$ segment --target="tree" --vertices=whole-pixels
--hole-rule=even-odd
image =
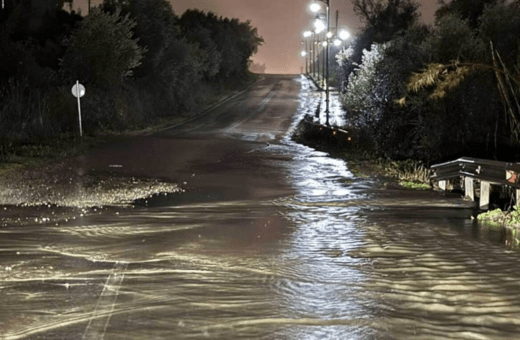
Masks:
[[[369,124],[378,118],[378,110],[372,104],[372,96],[377,95],[378,91],[374,86],[374,79],[378,65],[384,58],[385,51],[389,46],[385,44],[373,44],[370,50],[364,50],[362,60],[360,67],[350,74],[346,91],[346,95],[342,98],[345,106],[350,115],[358,117],[360,124]]]
[[[375,42],[381,43],[389,41],[398,31],[405,30],[416,22],[419,16],[418,8],[419,4],[413,0],[352,0],[354,7],[354,11],[366,24],[365,30],[372,30]]]
[[[95,9],[81,24],[79,28],[72,35],[70,44],[61,63],[64,73],[74,80],[78,79],[85,83],[90,83],[103,87],[121,83],[124,78],[130,76],[135,68],[140,65],[145,50],[139,46],[137,40],[133,38],[132,29],[135,25],[135,21],[130,19],[128,15],[121,17],[118,12],[112,14],[103,12]]]
[[[170,47],[178,38],[180,31],[176,24],[177,18],[168,0],[126,0],[121,1],[132,19],[134,19],[136,24],[134,30],[135,37],[139,40],[139,44],[144,47],[147,51],[142,63],[136,70],[136,76],[141,77],[152,76],[164,71],[157,68],[161,64],[166,52]]]
[[[449,14],[453,14],[464,20],[468,20],[469,24],[472,29],[476,29],[479,25],[479,19],[482,14],[487,6],[494,5],[502,0],[452,0],[448,2],[445,0],[439,0],[440,6],[435,13],[436,20],[440,19],[444,16]]]
[[[182,31],[182,35],[186,38],[188,42],[195,44],[206,52],[207,56],[205,61],[204,72],[206,78],[211,79],[218,74],[222,60],[222,55],[213,37],[213,31],[217,26],[217,19],[211,12],[207,14],[197,10],[187,10],[181,17],[178,22]]]
[[[471,29],[467,20],[462,19],[456,15],[448,14],[439,19],[431,37],[425,41],[433,45],[428,48],[433,52],[432,58],[439,62],[446,63],[455,60],[463,61],[470,60],[477,60],[482,57],[483,49],[481,42],[475,35]]]
[[[198,43],[201,48],[206,50],[210,58],[216,58],[216,60],[209,60],[209,69],[212,70],[216,66],[214,62],[218,60],[220,54],[220,60],[218,67],[218,75],[225,78],[233,76],[242,76],[247,72],[248,66],[251,56],[257,52],[258,48],[264,41],[258,34],[257,29],[252,27],[249,21],[241,22],[237,19],[219,18],[210,12],[206,13],[196,10],[190,10],[185,12],[179,21],[183,34],[187,37],[188,41]]]

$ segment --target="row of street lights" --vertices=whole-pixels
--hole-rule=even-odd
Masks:
[[[315,36],[312,43],[312,73],[315,74],[315,64],[316,56],[318,59],[318,81],[319,79],[319,68],[320,66],[319,55],[316,51],[318,46],[322,46],[325,52],[324,65],[324,69],[325,73],[324,77],[326,96],[326,125],[329,126],[329,103],[330,99],[329,78],[329,48],[332,37],[336,37],[332,42],[337,48],[341,45],[343,41],[349,39],[350,35],[347,30],[341,30],[338,34],[338,12],[336,12],[336,21],[335,34],[331,32],[330,23],[330,4],[331,0],[314,0],[310,6],[310,10],[314,13],[316,13],[314,24],[315,31],[307,31],[303,33],[304,38],[306,38],[305,50],[301,52],[303,57],[307,57],[309,52],[308,43],[308,38]],[[320,2],[326,5],[325,18],[319,13],[322,9],[322,5],[318,2]],[[324,39],[320,42],[319,36],[324,30],[326,33]],[[309,74],[308,57],[306,60],[306,73]]]

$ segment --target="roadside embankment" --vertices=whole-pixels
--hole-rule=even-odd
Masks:
[[[400,161],[391,160],[376,156],[373,150],[354,133],[341,129],[327,127],[313,123],[312,117],[308,116],[301,120],[294,132],[292,138],[297,142],[314,148],[318,150],[330,153],[334,157],[344,159],[348,164],[349,170],[359,177],[369,177],[384,178],[387,180],[393,181],[405,188],[417,190],[427,190],[432,188],[430,181],[430,171],[426,165],[419,161],[412,160]]]

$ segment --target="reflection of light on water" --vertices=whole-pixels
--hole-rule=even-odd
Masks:
[[[312,90],[311,85],[311,81],[306,78],[302,75],[298,80],[301,84],[300,101],[300,110],[306,114],[310,114],[314,116],[319,102],[320,104],[319,124],[326,125],[326,97],[325,92],[317,92]],[[338,95],[336,91],[330,91],[329,100],[329,123],[331,126],[342,127],[345,125],[345,112],[343,108]]]
[[[295,230],[291,235],[290,243],[284,255],[284,261],[290,263],[289,271],[294,280],[288,278],[277,283],[274,288],[280,295],[280,300],[287,316],[299,320],[309,319],[316,320],[315,327],[290,327],[279,330],[275,335],[285,339],[330,339],[335,338],[362,339],[374,333],[366,321],[375,318],[366,307],[364,293],[361,286],[365,280],[361,267],[370,262],[365,259],[354,259],[347,254],[363,244],[363,232],[356,226],[363,221],[357,214],[360,205],[342,203],[364,199],[367,197],[352,185],[354,177],[347,167],[345,161],[332,158],[326,154],[295,143],[288,138],[284,138],[279,148],[272,148],[270,152],[279,152],[291,155],[292,159],[288,166],[288,179],[296,190],[296,195],[279,202],[288,209],[287,218],[294,223]],[[334,319],[349,320],[334,325]],[[299,117],[305,114],[306,108],[301,108]],[[307,85],[305,80],[301,86],[305,89]]]

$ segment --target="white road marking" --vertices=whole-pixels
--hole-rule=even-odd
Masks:
[[[97,302],[96,307],[92,314],[82,339],[89,340],[101,340],[103,339],[111,317],[112,316],[122,282],[124,278],[124,273],[128,265],[126,262],[117,262],[114,266],[112,274],[108,277],[101,294]],[[98,316],[106,314],[103,318]]]

